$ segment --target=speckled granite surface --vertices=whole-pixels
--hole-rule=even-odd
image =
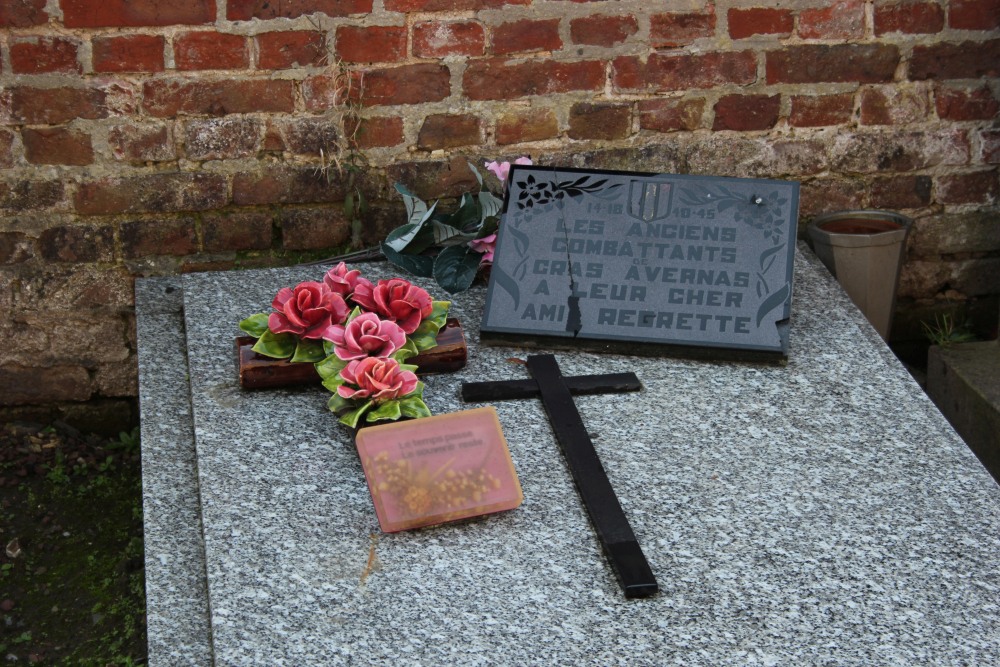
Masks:
[[[237,385],[232,349],[238,319],[265,309],[276,289],[319,274],[317,267],[183,276],[185,318],[215,663],[221,665],[451,664],[500,665],[997,664],[1000,660],[1000,490],[808,250],[797,253],[790,359],[787,367],[556,353],[564,375],[634,370],[646,386],[640,394],[578,397],[578,407],[662,589],[654,599],[626,601],[603,558],[539,403],[531,400],[496,403],[524,491],[524,505],[512,512],[462,524],[391,535],[381,534],[350,436],[327,411],[322,388],[243,393]],[[523,367],[507,360],[527,353],[514,348],[479,348],[476,332],[484,289],[457,298],[453,307],[470,339],[470,366],[458,373],[427,378],[426,400],[434,412],[459,411],[461,381],[526,377]],[[364,265],[372,278],[385,265]]]

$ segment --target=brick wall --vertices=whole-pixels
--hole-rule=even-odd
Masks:
[[[364,240],[373,242],[398,222],[403,208],[392,196],[391,183],[400,179],[425,197],[453,194],[472,184],[463,160],[528,154],[545,163],[801,180],[803,218],[831,209],[873,207],[901,210],[917,218],[902,282],[903,304],[993,298],[1000,292],[1000,222],[998,216],[1000,145],[1000,0],[909,1],[793,0],[784,2],[668,0],[5,0],[0,6],[0,350],[0,416],[101,414],[103,419],[119,418],[136,392],[132,281],[138,275],[292,262],[346,245],[351,234],[341,206],[347,188],[331,160],[350,158],[365,164],[359,184],[374,207],[364,221]]]

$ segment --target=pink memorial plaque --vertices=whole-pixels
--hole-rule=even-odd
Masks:
[[[381,528],[386,532],[397,532],[516,508],[523,500],[522,492],[498,418],[493,407],[484,407],[443,415],[364,428],[356,435],[356,443]]]

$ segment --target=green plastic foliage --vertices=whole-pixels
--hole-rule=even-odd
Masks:
[[[265,313],[259,313],[242,320],[239,324],[239,328],[245,333],[255,338],[260,338],[263,333],[268,330],[268,315]]]

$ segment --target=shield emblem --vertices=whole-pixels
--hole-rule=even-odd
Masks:
[[[628,213],[631,217],[648,222],[664,219],[668,217],[670,210],[671,183],[664,181],[643,180],[633,179],[630,184]]]

